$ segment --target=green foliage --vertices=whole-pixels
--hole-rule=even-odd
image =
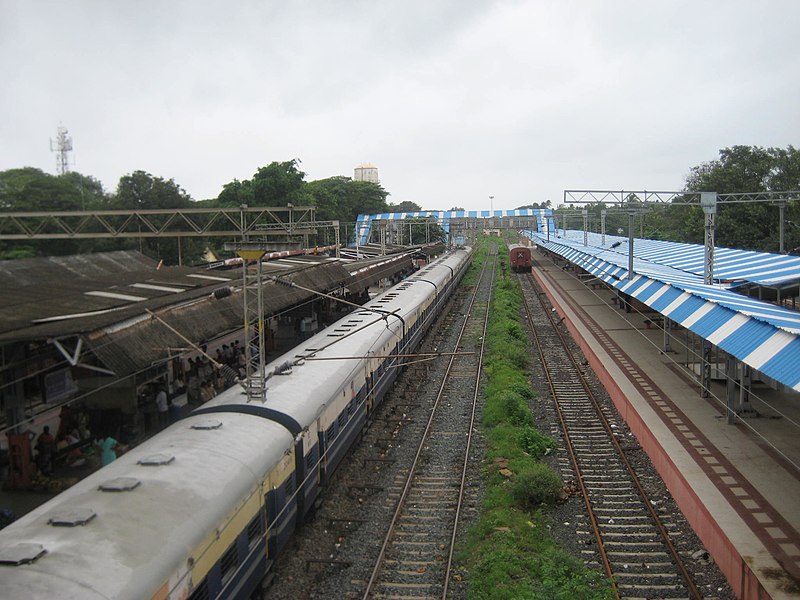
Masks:
[[[59,176],[50,175],[38,169],[27,167],[19,169],[12,169],[0,172],[0,209],[9,211],[26,212],[81,210],[85,208],[104,208],[106,197],[99,181],[75,172]]]
[[[311,197],[306,188],[304,172],[298,169],[299,159],[283,162],[273,162],[266,166],[259,168],[252,178],[250,185],[252,192],[252,204],[256,206],[281,207],[291,204],[298,206],[308,206],[311,202]]]
[[[116,209],[126,209],[130,210],[143,209],[188,208],[191,204],[191,199],[185,191],[172,179],[166,180],[143,171],[137,170],[130,174],[121,177],[111,206]]]
[[[252,182],[249,180],[240,181],[235,179],[224,185],[214,205],[221,207],[238,207],[244,205],[254,205]]]
[[[540,458],[544,455],[548,448],[554,448],[554,441],[549,437],[542,434],[535,428],[531,426],[522,428],[519,434],[519,443],[525,452],[535,458]]]
[[[528,425],[532,424],[532,418],[531,413],[524,398],[518,394],[510,390],[499,392],[494,398],[495,402],[499,403],[506,420],[512,424],[518,426]]]
[[[528,209],[538,209],[551,208],[551,202],[548,198],[548,200],[538,203],[532,203],[516,207],[517,210]]]
[[[523,330],[519,325],[521,296],[515,277],[496,279],[487,340],[485,403],[482,419],[486,437],[486,470],[487,490],[479,522],[470,530],[467,546],[459,555],[469,570],[468,598],[481,600],[520,599],[550,600],[557,599],[605,600],[613,597],[610,586],[599,572],[588,571],[581,562],[570,556],[549,537],[545,515],[537,508],[556,501],[561,487],[559,476],[537,460],[553,442],[534,428],[529,403],[537,400],[525,370],[520,367],[520,353],[526,357],[528,351]],[[473,269],[477,270],[486,257],[486,247],[493,242],[484,239],[476,250]]]
[[[141,170],[120,177],[116,192],[111,201],[111,208],[125,210],[156,209],[173,209],[188,208],[193,205],[191,197],[172,179],[167,180]],[[183,240],[177,237],[159,237],[127,241],[128,247],[139,249],[145,254],[156,259],[163,259],[167,265],[175,265],[183,261],[192,262],[202,254],[205,244],[202,240],[194,238]],[[170,215],[149,215],[149,220],[156,226],[167,231],[181,227],[176,223],[170,224]]]
[[[39,212],[72,211],[107,208],[108,197],[104,192],[100,182],[90,177],[73,172],[58,176],[50,175],[38,169],[27,167],[0,172],[0,210],[18,212]],[[58,255],[97,251],[101,243],[94,240],[42,240],[44,241],[8,242],[0,242],[0,259],[26,258],[37,256]]]
[[[388,208],[386,201],[388,194],[380,185],[374,183],[362,181],[355,181],[348,177],[338,176],[310,182],[307,186],[311,204],[317,207],[317,220],[339,220],[341,229],[340,234],[342,240],[346,241],[352,237],[354,229],[353,225],[358,215],[363,213],[368,214],[386,212]]]
[[[562,483],[559,475],[543,463],[536,463],[514,477],[512,484],[512,496],[517,506],[522,510],[531,510],[542,504],[554,504],[558,499]]]
[[[350,192],[350,184],[352,181],[349,177],[339,176],[329,178],[310,182],[307,187],[312,199],[312,203],[316,206],[317,212],[317,218],[320,220],[333,220],[338,219],[340,212],[340,202],[342,210],[346,208],[347,198]]]
[[[404,201],[397,204],[389,204],[387,208],[387,212],[395,212],[399,213],[406,212],[417,212],[422,211],[421,206],[411,201]]]
[[[564,551],[548,536],[545,517],[540,513],[530,515],[517,509],[504,507],[498,499],[487,498],[481,523],[470,531],[468,544],[481,559],[470,568],[468,596],[471,600],[517,600],[521,599],[542,600],[609,600],[614,597],[611,588],[600,572],[587,571],[581,562]]]
[[[738,145],[720,150],[719,159],[693,168],[687,178],[686,189],[694,191],[714,191],[721,193],[800,190],[800,152],[791,145],[786,149],[753,147]],[[776,207],[765,203],[722,204],[718,213],[716,238],[717,245],[778,252],[779,212]],[[786,248],[791,249],[800,246],[800,229],[791,226],[786,228]],[[796,202],[788,204],[786,219],[794,223],[800,216],[800,206]]]
[[[786,148],[765,148],[754,146],[737,145],[719,150],[719,159],[702,163],[689,169],[684,188],[687,192],[712,191],[721,194],[772,191],[790,191],[800,189],[800,151],[791,145]],[[775,252],[779,250],[779,223],[780,213],[776,205],[764,202],[756,203],[737,203],[720,203],[718,210],[716,228],[716,245],[721,246]],[[648,238],[704,244],[704,215],[699,205],[664,204],[635,217],[634,235]],[[587,210],[589,230],[601,231],[601,211],[607,210],[605,226],[606,232],[613,235],[629,235],[628,215],[617,207],[600,203],[589,203],[581,207]],[[800,203],[791,200],[786,207],[785,251],[800,250],[800,226],[792,225],[800,222]],[[583,220],[570,206],[563,206],[555,210],[560,228],[583,229]],[[641,199],[632,193],[627,196],[627,206],[641,205]],[[684,198],[677,198],[675,202],[682,202]]]

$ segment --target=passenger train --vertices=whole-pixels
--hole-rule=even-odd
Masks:
[[[372,415],[405,360],[396,356],[413,350],[471,263],[471,249],[464,248],[448,253],[268,365],[266,400],[248,403],[241,386],[232,387],[176,423],[0,531],[0,594],[3,598],[144,599],[175,599],[248,598],[256,589],[300,521],[312,511],[331,474]]]

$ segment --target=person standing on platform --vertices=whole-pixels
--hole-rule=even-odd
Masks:
[[[55,440],[50,431],[49,426],[44,426],[42,433],[40,434],[36,444],[37,452],[38,465],[43,474],[48,475],[53,472],[54,456],[56,445]]]
[[[171,399],[169,413],[170,423],[175,423],[181,419],[182,410],[182,406],[177,403],[178,399],[178,396],[176,396]]]
[[[114,461],[117,457],[116,451],[119,446],[118,441],[109,436],[95,443],[100,452],[101,461],[101,465],[104,466]]]
[[[163,385],[159,385],[158,391],[156,395],[156,403],[158,414],[158,431],[162,430],[168,426],[169,422],[167,395]]]

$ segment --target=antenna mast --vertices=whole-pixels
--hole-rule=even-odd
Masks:
[[[69,167],[68,152],[73,151],[72,138],[68,135],[68,130],[64,127],[60,125],[57,130],[57,138],[55,142],[51,139],[50,144],[51,151],[56,152],[57,172],[60,176],[69,172]]]

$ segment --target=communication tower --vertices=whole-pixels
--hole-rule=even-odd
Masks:
[[[64,126],[59,126],[57,130],[57,137],[55,143],[51,138],[50,143],[51,151],[56,152],[57,168],[57,172],[60,176],[69,172],[69,159],[68,152],[73,151],[72,138],[68,135],[68,131]]]

